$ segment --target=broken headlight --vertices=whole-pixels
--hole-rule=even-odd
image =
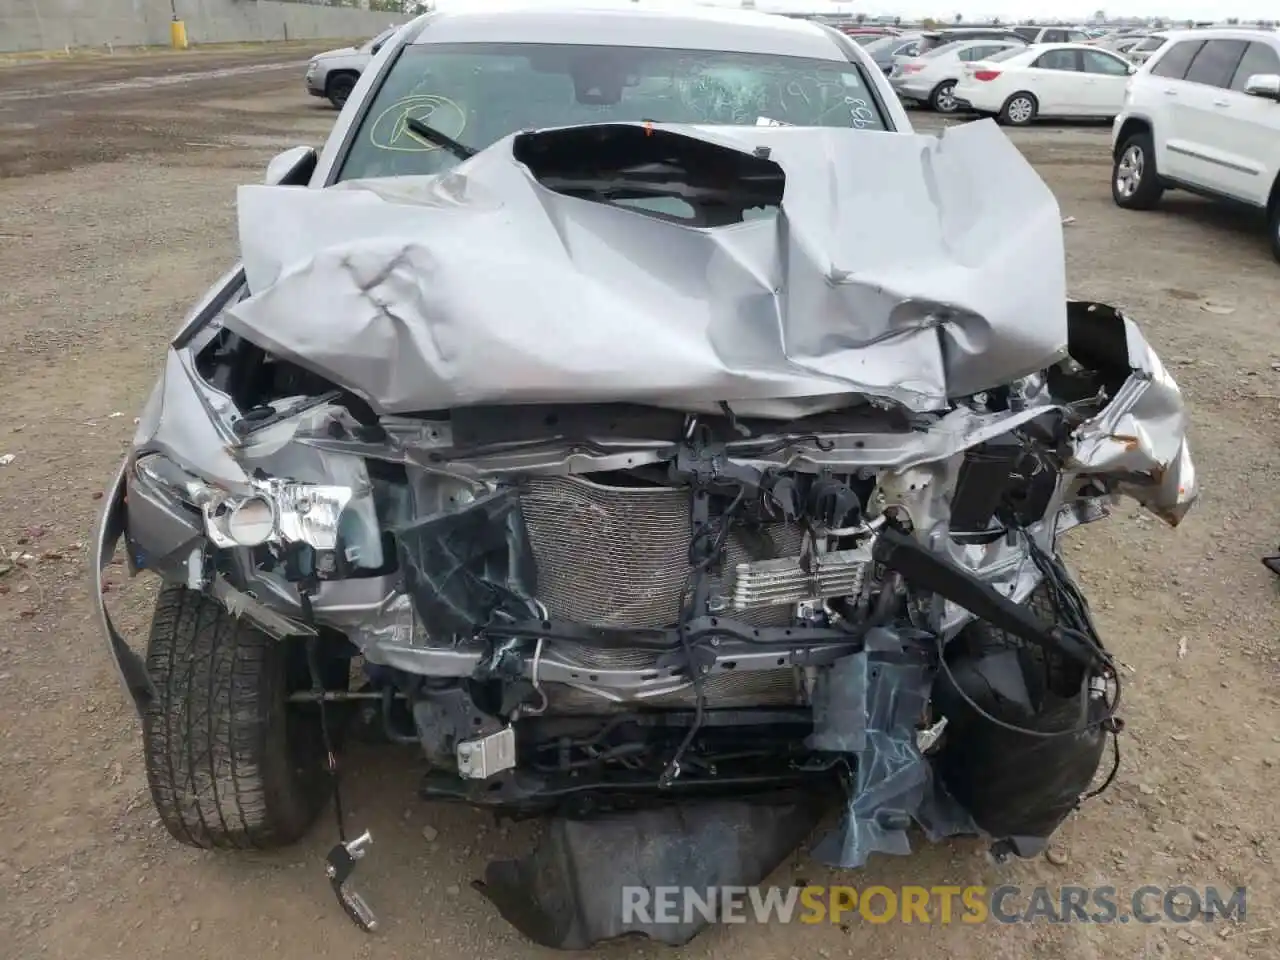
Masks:
[[[337,548],[339,525],[342,513],[354,495],[350,487],[289,482],[272,481],[275,498],[277,529],[284,541],[305,543],[318,550],[331,551]]]
[[[336,550],[341,516],[355,494],[349,486],[325,485],[273,479],[251,481],[255,491],[246,495],[235,494],[195,476],[162,455],[154,454],[139,459],[134,467],[137,473],[151,483],[201,511],[207,534],[215,546],[222,548],[258,546],[271,541],[306,544],[320,551]]]

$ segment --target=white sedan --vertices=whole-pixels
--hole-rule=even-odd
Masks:
[[[995,116],[1002,124],[1025,125],[1040,117],[1111,119],[1121,111],[1130,75],[1138,68],[1119,55],[1085,44],[1042,44],[997,53],[977,62],[966,64],[953,93],[958,109]]]
[[[958,40],[935,48],[898,66],[890,76],[890,82],[899,98],[918,101],[941,113],[955,113],[957,106],[952,93],[962,73],[962,67],[969,62],[986,59],[1007,49],[1026,49],[1023,42],[992,39]]]

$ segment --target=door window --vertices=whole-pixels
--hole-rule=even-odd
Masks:
[[[1244,92],[1249,77],[1261,74],[1280,75],[1280,56],[1270,44],[1263,42],[1251,42],[1248,47],[1237,68],[1230,87],[1233,91]]]
[[[1085,72],[1096,74],[1100,74],[1120,76],[1127,76],[1129,72],[1129,65],[1119,58],[1097,51],[1082,51]]]
[[[1222,88],[1228,88],[1248,45],[1248,41],[1226,40],[1208,40],[1194,57],[1184,79],[1189,82]]]
[[[1077,51],[1068,49],[1050,50],[1043,54],[1033,63],[1033,67],[1046,70],[1075,71],[1079,69],[1076,56]]]
[[[1203,45],[1205,41],[1197,40],[1180,42],[1174,45],[1162,55],[1151,70],[1151,75],[1172,79],[1183,79],[1192,61]]]

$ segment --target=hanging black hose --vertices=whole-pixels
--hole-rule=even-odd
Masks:
[[[340,771],[327,716],[323,675],[320,668],[319,645],[311,593],[317,584],[308,578],[299,584],[299,596],[303,622],[314,632],[306,639],[306,655],[312,688],[317,698],[322,739],[331,784],[339,841],[326,856],[326,872],[335,895],[346,914],[363,932],[372,933],[377,929],[378,920],[361,895],[348,884],[357,861],[365,855],[373,839],[367,831],[352,841],[347,839],[341,794]]]
[[[345,843],[347,839],[344,820],[340,784],[340,774],[336,753],[333,745],[325,697],[325,687],[319,661],[318,644],[320,638],[313,632],[306,640],[306,655],[312,688],[317,700],[322,740],[330,782],[340,842]],[[315,619],[310,592],[304,588],[299,591],[304,624],[315,630]]]

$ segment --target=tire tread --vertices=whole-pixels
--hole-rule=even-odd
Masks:
[[[157,600],[146,661],[158,695],[143,715],[145,769],[155,807],[170,834],[184,844],[207,849],[268,849],[294,842],[306,831],[323,801],[288,751],[285,733],[284,645],[230,614],[213,599],[180,586],[165,585]]]

